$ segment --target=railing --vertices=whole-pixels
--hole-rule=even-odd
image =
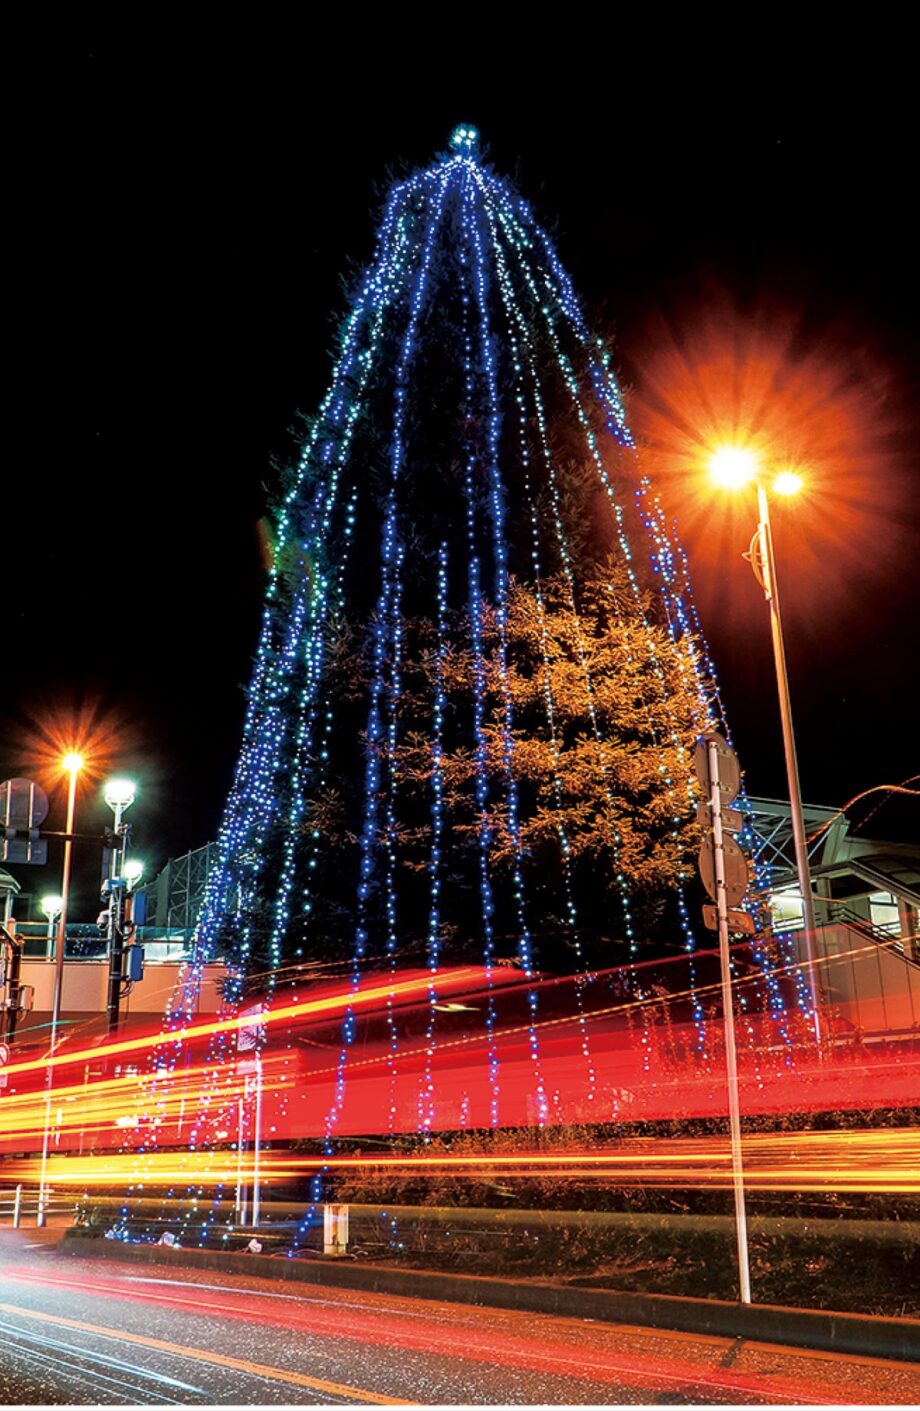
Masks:
[[[818,928],[816,941],[821,989],[834,1014],[851,1030],[849,1039],[859,1047],[865,1042],[906,1041],[915,1042],[920,1036],[920,965],[909,953],[910,937],[893,936],[857,914],[844,915],[848,908],[841,907],[835,920]]]
[[[145,927],[137,928],[136,936],[139,943],[144,946],[147,961],[182,961],[190,956],[193,931],[188,929]],[[93,961],[107,958],[108,942],[95,925],[77,923],[68,925],[65,940],[65,961]],[[54,955],[55,938],[49,935],[46,923],[30,922],[15,922],[16,931],[23,941],[23,959],[28,960],[52,960]]]
[[[0,1191],[0,1223],[10,1220],[14,1229],[24,1223],[37,1224],[39,1196],[38,1190],[20,1185]],[[68,1196],[52,1194],[45,1199],[45,1214],[70,1214],[75,1210],[76,1198],[72,1195]]]
[[[868,919],[841,903],[832,903],[833,912],[828,925],[843,925],[874,941],[887,950],[896,952],[898,956],[911,965],[918,966],[918,961],[910,954],[908,943],[911,938],[902,936],[900,920],[880,925]]]

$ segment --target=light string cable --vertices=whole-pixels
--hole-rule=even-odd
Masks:
[[[646,631],[650,666],[659,678],[663,694],[667,695],[667,683],[650,628],[639,582],[632,564],[633,557],[626,533],[623,512],[603,460],[594,430],[582,404],[578,380],[571,360],[562,348],[553,307],[559,308],[565,321],[587,352],[596,387],[598,374],[594,364],[594,343],[587,329],[567,276],[559,263],[549,239],[530,215],[527,205],[497,184],[497,209],[520,272],[537,306],[543,313],[546,331],[554,350],[577,417],[582,427],[590,455],[614,515],[615,531],[639,619]],[[604,403],[610,411],[609,427],[620,444],[633,448],[619,393],[611,374],[605,371],[603,378],[605,393]],[[517,216],[521,211],[548,255],[551,269],[559,271],[562,287],[552,281],[545,267],[535,261],[536,278],[528,263],[527,255],[535,243]],[[685,949],[692,952],[696,944],[683,892],[680,888],[677,901],[681,926],[685,936]],[[705,1018],[701,1006],[696,1006],[700,1052],[705,1047]],[[662,765],[666,785],[674,798],[674,785]],[[683,819],[675,803],[674,824],[675,830]],[[672,740],[679,752],[683,748],[672,726]],[[630,913],[627,922],[633,949],[635,944]],[[701,682],[698,690],[705,705],[705,691]],[[542,293],[538,286],[537,277],[543,286]]]
[[[410,197],[416,194],[423,180],[417,175],[394,189],[401,201],[391,257],[386,268],[383,284],[374,303],[374,315],[367,344],[358,356],[359,367],[347,413],[347,433],[336,465],[330,493],[325,496],[316,540],[326,546],[333,537],[332,516],[335,506],[339,467],[344,468],[351,454],[353,437],[366,400],[367,387],[375,368],[387,315],[404,276],[408,252],[408,230],[407,209]],[[341,553],[332,578],[328,601],[322,600],[322,612],[310,639],[315,643],[328,626],[331,611],[343,604],[345,578],[355,531],[360,494],[357,469],[343,503],[344,521],[340,529]],[[311,661],[317,699],[312,707],[314,720],[321,720],[319,741],[314,754],[314,792],[321,792],[327,780],[334,718],[329,681],[322,671],[324,656],[315,652]],[[308,851],[300,899],[304,932],[294,954],[302,957],[309,932],[314,903],[312,878],[319,864],[323,840],[321,830],[314,827],[309,830]]]
[[[290,922],[290,901],[297,873],[297,853],[308,796],[308,784],[325,775],[333,716],[329,702],[321,698],[330,606],[338,601],[354,529],[357,485],[345,499],[339,562],[329,568],[332,521],[342,472],[349,460],[352,442],[392,294],[402,274],[405,242],[402,221],[397,221],[393,244],[373,291],[373,315],[365,348],[357,355],[358,369],[352,385],[343,388],[333,410],[345,423],[322,501],[322,512],[312,534],[315,550],[309,626],[305,642],[307,667],[298,703],[297,726],[291,773],[291,802],[271,931],[269,987],[274,988],[274,972],[281,960],[283,939]],[[396,189],[407,200],[419,186],[417,179]],[[317,864],[318,848],[313,847],[307,859],[306,878]],[[334,444],[330,438],[323,447],[324,462],[330,461]],[[322,743],[318,751],[314,750],[315,732],[319,720]],[[312,829],[308,845],[319,843],[318,830]],[[300,904],[311,901],[307,887]],[[385,222],[384,239],[390,234]]]
[[[433,1064],[436,1047],[437,993],[434,981],[439,971],[441,918],[440,913],[443,862],[442,858],[444,823],[444,782],[443,759],[446,698],[444,682],[444,667],[447,648],[448,565],[449,561],[447,541],[441,541],[438,554],[437,618],[437,641],[432,698],[431,789],[431,843],[428,865],[430,877],[430,899],[426,949],[431,981],[428,994],[429,1004],[425,1035],[425,1058],[423,1076],[418,1095],[418,1128],[429,1141],[436,1110]]]
[[[562,862],[564,909],[576,955],[577,971],[575,990],[581,1049],[588,1075],[588,1101],[593,1103],[596,1097],[597,1077],[585,1016],[583,995],[579,977],[588,979],[579,930],[572,873],[571,844],[562,818],[563,810],[560,745],[552,679],[541,553],[540,519],[532,482],[524,361],[535,385],[531,395],[541,413],[538,377],[532,346],[522,348],[517,331],[527,341],[529,333],[523,314],[513,292],[491,205],[486,203],[494,261],[507,322],[507,334],[514,372],[514,397],[517,410],[517,436],[531,536],[530,553],[539,626],[542,661],[542,692],[553,766],[553,799],[557,816],[556,829]],[[577,633],[581,627],[574,606],[574,596],[569,572],[569,592]],[[587,671],[583,643],[578,643],[582,666]],[[559,545],[567,559],[569,546],[563,542]]]
[[[471,292],[473,257],[471,230],[471,201],[468,181],[462,187],[461,220],[461,260],[463,328],[464,392],[464,490],[468,568],[468,606],[473,664],[474,795],[478,822],[478,864],[483,940],[483,960],[487,993],[485,1014],[490,1126],[499,1126],[500,1110],[499,1059],[495,1028],[497,1018],[494,987],[494,904],[490,872],[491,828],[488,808],[489,798],[488,744],[485,726],[486,702],[486,672],[482,638],[483,606],[477,527],[477,508],[475,482],[477,455],[474,433],[475,413],[472,333],[471,329],[473,296]]]
[[[621,839],[615,823],[618,802],[614,794],[607,764],[604,732],[597,713],[594,685],[586,647],[585,636],[577,603],[574,572],[571,552],[563,522],[561,492],[557,477],[554,457],[549,446],[548,423],[541,392],[532,334],[518,311],[516,317],[527,351],[534,415],[549,489],[558,550],[563,568],[567,597],[575,628],[576,651],[585,692],[586,705],[611,822],[610,842],[613,864],[631,957],[635,958],[638,951],[632,914],[630,888],[619,857]],[[650,1062],[647,1034],[644,1026],[641,1040],[645,1066]],[[500,266],[506,271],[505,282],[510,291],[510,276],[503,258]],[[619,1112],[619,1098],[613,1093],[614,1114]],[[498,202],[505,196],[502,188],[496,183]],[[516,311],[518,307],[511,293],[507,302]],[[553,345],[558,357],[558,339],[554,338]],[[529,285],[532,295],[534,291],[532,280]]]
[[[322,464],[332,472],[326,476],[318,523],[314,514],[304,552],[312,545],[312,574],[304,573],[304,579],[310,579],[309,618],[305,626],[302,611],[291,619],[295,643],[292,675],[302,651],[304,659],[303,680],[297,704],[290,775],[291,801],[283,844],[282,863],[273,910],[266,995],[270,1004],[281,959],[283,939],[291,923],[290,901],[297,873],[296,859],[309,785],[321,789],[328,759],[327,743],[332,726],[332,711],[322,697],[324,658],[330,609],[340,590],[353,534],[356,490],[343,500],[344,520],[339,537],[342,542],[338,563],[329,568],[329,544],[334,537],[331,522],[343,469],[347,463],[373,360],[372,356],[401,266],[400,225],[398,221],[390,255],[370,299],[369,338],[356,360],[358,367],[333,407],[334,421],[342,427],[337,443],[331,436],[323,445]],[[317,829],[310,829],[306,875],[316,866],[319,838]],[[257,1051],[265,1042],[265,1029],[256,1030]],[[215,1213],[223,1195],[220,1186],[215,1192],[213,1207]],[[314,744],[318,720],[322,745],[317,753]],[[306,887],[300,905],[307,908],[311,900]],[[211,1121],[226,1125],[224,1112]],[[405,189],[411,193],[417,183],[408,182]]]
[[[530,373],[530,391],[542,460],[545,467],[559,555],[567,590],[567,598],[576,628],[576,649],[586,696],[586,707],[598,751],[597,757],[612,818],[616,814],[616,804],[607,767],[603,731],[597,713],[594,687],[577,600],[573,559],[563,521],[561,488],[558,480],[554,456],[549,443],[548,420],[542,395],[532,331],[528,327],[514,298],[509,266],[502,255],[497,231],[505,223],[500,221],[501,205],[507,198],[499,183],[493,182],[491,206],[497,217],[496,232],[497,266],[508,293],[507,304],[518,326]],[[619,836],[614,823],[611,832],[611,843],[627,938],[631,955],[636,953],[637,945],[627,880],[618,863]],[[506,237],[532,297],[539,298],[534,282],[521,258],[518,240],[505,231]],[[558,362],[562,354],[558,339],[551,327],[551,341]],[[578,405],[571,378],[564,377],[571,399]]]
[[[238,884],[235,903],[230,903],[231,877],[239,859],[239,849],[247,847],[247,825],[259,832],[254,850],[256,872],[272,799],[266,786],[281,745],[280,672],[292,668],[302,630],[306,595],[310,592],[315,612],[319,595],[305,573],[302,577],[289,621],[284,650],[279,655],[271,648],[280,613],[271,605],[278,588],[278,564],[290,531],[291,509],[315,456],[317,442],[325,435],[320,463],[328,473],[337,435],[343,433],[342,452],[347,450],[371,360],[360,348],[368,311],[373,315],[370,340],[374,344],[399,259],[398,226],[394,234],[394,217],[404,191],[398,186],[392,192],[382,224],[376,259],[366,274],[343,334],[341,355],[333,374],[332,385],[301,455],[297,479],[287,496],[279,528],[278,549],[272,566],[255,673],[248,695],[243,749],[219,837],[219,863],[209,876],[189,979],[182,981],[179,1004],[172,999],[167,1009],[167,1021],[174,1029],[189,1019],[192,999],[197,996],[203,968],[212,954],[223,916],[231,907],[239,915],[243,908],[242,885]],[[317,511],[323,510],[318,529],[327,531],[342,455],[315,490],[312,519],[315,544]],[[245,929],[235,961],[231,960],[232,1003],[238,996],[249,945]],[[220,1061],[225,1052],[222,1038],[212,1040],[210,1056]],[[173,1062],[165,1065],[168,1072],[180,1055],[182,1040],[180,1035],[171,1043]],[[347,397],[358,367],[358,394],[349,405]],[[318,673],[308,670],[301,706]],[[159,1057],[154,1062],[155,1072],[164,1067]],[[193,1128],[191,1140],[197,1142],[199,1129]],[[211,1100],[201,1102],[206,1116]]]
[[[626,533],[623,513],[615,488],[604,465],[597,439],[583,408],[573,364],[562,349],[551,305],[546,302],[547,296],[558,306],[583,352],[599,404],[607,410],[607,426],[616,441],[635,454],[635,448],[626,421],[621,395],[611,372],[606,351],[588,329],[569,278],[545,232],[532,217],[525,203],[502,190],[504,201],[500,208],[524,275],[547,320],[548,331],[559,356],[585,432],[589,450],[615,517],[616,529],[640,623],[646,631],[649,651],[649,664],[658,679],[665,700],[669,690],[643,599],[641,586],[632,567],[633,555]],[[534,247],[515,215],[515,207],[525,213],[547,257],[548,264],[534,264],[545,291],[541,298],[526,264],[527,251]],[[704,673],[694,670],[699,716],[708,722],[710,715],[710,689]],[[688,655],[693,666],[697,666],[691,638],[678,656],[678,669],[684,674]],[[670,741],[677,754],[686,758],[687,751],[672,720]],[[677,795],[665,763],[660,770],[672,801]],[[674,817],[675,828],[692,807],[695,797],[691,788],[683,813]],[[678,645],[678,639],[667,617],[669,634]],[[651,718],[647,721],[656,739],[659,732]],[[668,602],[665,594],[666,618]]]
[[[381,297],[391,283],[398,231],[396,217],[405,190],[399,185],[391,192],[380,233],[376,258],[366,275],[345,326],[342,350],[328,391],[301,455],[297,476],[287,495],[279,521],[276,549],[266,596],[265,625],[255,679],[261,690],[244,742],[239,784],[233,790],[219,841],[219,861],[215,889],[220,888],[220,867],[249,862],[250,888],[261,867],[266,830],[277,805],[275,784],[281,748],[289,720],[284,686],[297,667],[307,600],[311,600],[315,619],[328,584],[301,570],[280,648],[273,645],[272,625],[281,615],[284,604],[274,607],[283,581],[280,565],[291,534],[303,535],[303,553],[323,548],[316,530],[328,529],[328,521],[359,406],[350,394],[355,373],[366,380],[368,359],[363,356],[362,339],[369,313],[379,321],[383,310]],[[307,475],[315,473],[317,482],[304,529],[291,524]],[[213,906],[208,892],[198,930],[206,944],[213,925],[220,925],[227,907]],[[316,681],[316,647],[312,633],[307,654],[307,681],[311,687]],[[246,926],[238,943],[238,965],[245,967],[250,935]],[[237,912],[242,912],[247,900],[241,884]],[[344,436],[343,454],[333,459],[339,438]],[[321,447],[318,473],[314,470],[318,443]]]
[[[639,511],[651,543],[653,565],[661,580],[661,594],[669,629],[675,641],[685,642],[699,685],[701,712],[709,728],[713,727],[713,704],[718,709],[718,719],[731,738],[715,671],[693,598],[686,555],[675,527],[673,537],[668,534],[656,495],[653,508],[647,506],[649,478],[642,475],[637,493]],[[570,279],[559,261],[547,233],[534,221],[535,230],[546,251],[561,292],[560,302],[589,357],[592,379],[600,397],[608,408],[610,429],[632,445],[626,422],[622,399],[610,368],[609,355],[600,341],[591,339]],[[785,1004],[758,930],[753,947],[768,992],[771,1014],[789,1050],[792,1044],[786,1027]],[[750,807],[743,792],[740,804],[747,820],[740,839],[753,857],[757,889],[769,886],[769,878],[757,860],[756,837],[750,823]],[[811,999],[803,976],[797,971],[796,982],[800,1004],[807,1011]],[[678,902],[688,941],[694,940],[683,891]],[[681,573],[675,572],[675,553],[681,559]],[[518,200],[518,209],[530,215],[525,202]]]
[[[473,252],[473,287],[479,318],[479,343],[480,375],[484,377],[487,393],[487,456],[488,502],[493,541],[495,597],[494,611],[497,630],[497,659],[502,698],[502,764],[505,780],[507,823],[513,850],[512,875],[518,926],[518,953],[527,980],[534,981],[532,944],[527,922],[517,783],[514,770],[514,737],[513,702],[507,666],[509,577],[506,529],[506,491],[501,476],[499,440],[501,414],[489,310],[490,289],[478,209],[473,204],[469,223]],[[530,1050],[534,1073],[537,1125],[544,1126],[549,1114],[536,1028],[530,1027]],[[532,982],[526,993],[531,1020],[537,1019],[538,991]],[[471,194],[481,185],[469,177],[466,184]],[[470,175],[475,178],[475,164],[469,159]]]
[[[369,908],[379,821],[383,725],[382,708],[386,682],[386,656],[392,620],[392,606],[397,597],[395,580],[399,572],[398,491],[405,453],[404,438],[406,383],[415,351],[416,331],[424,302],[435,235],[441,220],[450,172],[448,166],[421,175],[430,183],[434,180],[436,189],[428,198],[423,239],[420,243],[418,265],[408,304],[408,317],[395,381],[389,481],[381,532],[381,588],[372,630],[373,668],[367,726],[364,818],[360,840],[356,927],[350,986],[352,995],[357,994],[369,938]],[[344,1104],[348,1058],[358,1028],[353,1006],[347,1006],[341,1029],[342,1041],[336,1072],[333,1098],[323,1124],[323,1148],[326,1155],[334,1154],[334,1133]],[[310,1224],[323,1187],[323,1170],[315,1177],[312,1207],[293,1233],[289,1256],[296,1252]]]

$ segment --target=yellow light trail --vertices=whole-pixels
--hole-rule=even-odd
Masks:
[[[731,1150],[723,1137],[706,1138],[641,1138],[611,1150],[408,1156],[393,1152],[376,1156],[309,1156],[268,1150],[260,1153],[260,1174],[269,1184],[295,1180],[322,1167],[334,1171],[412,1176],[453,1174],[482,1180],[489,1172],[519,1178],[556,1176],[561,1179],[607,1179],[615,1184],[726,1189],[731,1187]],[[745,1182],[750,1189],[920,1194],[920,1127],[750,1135],[744,1138]],[[109,1185],[128,1178],[154,1188],[188,1180],[200,1185],[218,1185],[253,1176],[252,1153],[195,1150],[95,1157],[51,1157],[48,1176],[53,1185],[87,1187]],[[13,1180],[37,1180],[40,1164],[37,1158],[4,1163],[4,1173]]]
[[[197,1102],[212,1106],[218,1113],[222,1104],[246,1096],[245,1075],[238,1073],[234,1062],[184,1069],[179,1073],[133,1073],[110,1079],[95,1079],[85,1084],[76,1083],[54,1089],[52,1106],[56,1113],[52,1126],[56,1133],[82,1131],[87,1134],[117,1125],[126,1115],[154,1107],[155,1119],[146,1112],[144,1120],[160,1122]],[[3,1127],[0,1133],[0,1149],[24,1135],[42,1136],[47,1115],[46,1096],[42,1090],[5,1096],[2,1101]],[[294,1078],[282,1071],[284,1060],[281,1055],[267,1055],[262,1062],[262,1088],[265,1095],[294,1087]]]
[[[145,1123],[157,1125],[196,1099],[219,1108],[220,1099],[228,1102],[244,1094],[235,1078],[235,1055],[187,1071],[165,1068],[127,1074],[115,1079],[94,1079],[87,1085],[72,1085],[54,1090],[54,1101],[59,1112],[78,1095],[83,1100],[82,1121],[65,1114],[55,1125],[58,1131],[84,1129],[88,1134],[109,1127],[139,1108],[155,1106],[158,1119],[145,1115]],[[378,986],[352,996],[339,994],[297,1003],[264,1013],[198,1025],[44,1059],[5,1066],[4,1073],[13,1074],[83,1060],[95,1060],[108,1054],[154,1048],[167,1040],[178,1042],[192,1037],[272,1023],[313,1013],[323,1014],[355,1003],[372,1004],[383,996],[412,994],[429,990],[428,976],[410,981]],[[0,1094],[0,1109],[4,1116],[0,1147],[25,1134],[36,1136],[43,1132],[46,1113],[45,1100],[41,1093],[19,1094]],[[539,1031],[586,1023],[689,998],[690,990],[622,1002],[578,1015],[565,1015],[538,1020],[534,1027]],[[350,1057],[349,1071],[367,1070],[418,1059],[428,1052],[423,1044],[364,1058]],[[439,1041],[438,1054],[481,1044],[482,1034],[468,1033]],[[530,1032],[528,1023],[499,1028],[494,1036],[498,1042]],[[478,968],[469,967],[452,972],[445,980],[465,980],[480,973]],[[313,1069],[305,1078],[311,1083],[338,1070],[335,1066]],[[797,961],[771,971],[778,976],[804,967]],[[762,976],[755,974],[739,980],[737,988],[757,983]],[[267,1091],[293,1085],[290,1079],[277,1079]],[[867,945],[845,953],[854,958],[875,948]],[[698,997],[719,986],[697,987]],[[263,1060],[266,1071],[274,1056],[268,1053]],[[115,1094],[121,1092],[122,1106],[116,1106]]]
[[[365,1006],[381,1000],[428,993],[429,988],[482,974],[478,967],[466,967],[441,977],[431,976],[297,1003],[254,1015],[240,1016],[129,1039],[113,1043],[4,1066],[7,1076],[116,1055],[180,1044],[188,1039],[274,1025],[286,1019],[330,1013],[358,1005]],[[593,1010],[509,1026],[496,1031],[496,1039],[612,1017],[713,994],[720,989],[719,981],[708,985],[627,1001]],[[761,983],[765,978],[787,975],[810,968],[806,962],[795,962],[740,977],[735,983],[736,992]],[[349,1071],[426,1055],[427,1045],[364,1059],[349,1059]],[[816,960],[815,967],[877,953],[878,946],[870,944]],[[482,1034],[466,1034],[451,1040],[443,1039],[438,1043],[438,1052],[482,1043]],[[313,1071],[311,1078],[338,1071],[336,1066]],[[0,1094],[0,1108],[9,1100]],[[154,1076],[168,1078],[169,1072],[162,1073]]]
[[[40,1071],[80,1061],[92,1061],[122,1053],[133,1053],[173,1044],[179,1044],[190,1039],[274,1025],[286,1019],[334,1012],[416,994],[427,994],[430,990],[481,974],[481,968],[470,967],[449,972],[442,977],[428,975],[412,981],[390,982],[364,990],[350,991],[247,1015],[184,1027],[47,1057],[5,1065],[4,1072],[7,1077],[20,1073]]]

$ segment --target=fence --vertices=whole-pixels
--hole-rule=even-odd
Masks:
[[[23,1224],[36,1224],[38,1209],[38,1190],[19,1185],[15,1187],[0,1190],[0,1225],[9,1219],[14,1229]],[[45,1207],[47,1215],[72,1215],[76,1202],[73,1195],[52,1195],[46,1198]]]

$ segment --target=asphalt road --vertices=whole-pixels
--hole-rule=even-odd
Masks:
[[[526,1313],[477,1308],[278,1281],[63,1256],[55,1248],[58,1231],[0,1231],[0,1402],[8,1404],[510,1404],[920,1404],[920,1366],[790,1350],[737,1340],[676,1334]]]

